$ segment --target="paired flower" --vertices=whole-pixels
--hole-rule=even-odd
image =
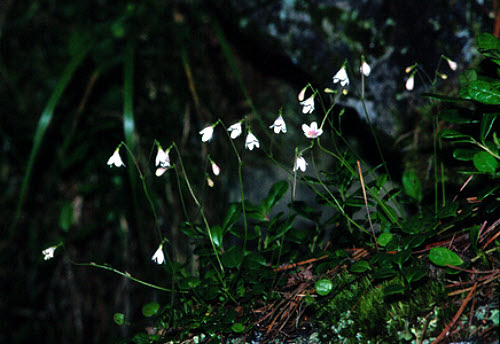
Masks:
[[[282,115],[280,115],[269,128],[274,129],[274,133],[278,134],[281,132],[286,133],[287,131],[286,125],[282,117]]]
[[[227,131],[231,133],[230,136],[233,140],[240,136],[242,132],[242,127],[241,122],[237,122],[229,127],[227,130]]]
[[[119,147],[114,151],[113,155],[108,159],[107,165],[108,164],[111,168],[113,164],[114,165],[117,167],[125,166],[125,165],[122,160],[119,153]]]
[[[307,124],[303,124],[302,126],[302,130],[303,130],[306,137],[309,138],[313,139],[319,137],[321,134],[322,136],[323,131],[322,129],[317,127],[317,123],[313,121],[309,127]]]
[[[54,253],[57,247],[58,246],[52,246],[42,251],[44,261],[45,260],[49,260],[53,258],[54,257]]]
[[[347,85],[349,85],[349,79],[345,69],[345,66],[341,66],[343,67],[334,75],[333,79],[333,83],[335,84],[340,82],[341,86],[344,87]]]
[[[306,166],[308,165],[304,158],[300,155],[298,156],[297,156],[294,164],[293,171],[301,170],[303,172],[307,171],[306,170]]]
[[[250,150],[252,150],[255,148],[259,148],[259,142],[257,138],[253,135],[250,131],[246,138],[245,147],[246,148]]]
[[[154,254],[152,258],[153,261],[157,264],[163,264],[165,261],[165,259],[163,251],[163,244],[164,243],[160,244],[157,250]]]
[[[200,131],[199,134],[202,135],[202,142],[208,142],[212,139],[214,130],[214,128],[213,126],[209,126]]]
[[[159,146],[158,151],[156,158],[156,166],[163,167],[165,168],[171,166],[169,157],[168,152],[166,152],[160,147]]]
[[[300,105],[304,106],[302,110],[303,114],[309,114],[313,112],[315,108],[314,101],[314,94],[304,101],[300,102]]]

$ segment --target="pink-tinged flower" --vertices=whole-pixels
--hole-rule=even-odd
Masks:
[[[308,165],[304,158],[301,156],[297,156],[294,164],[293,171],[302,170],[300,171],[305,172],[306,168],[307,164]]]
[[[42,251],[44,261],[45,260],[49,260],[53,258],[54,257],[54,253],[57,247],[58,246],[52,246]]]
[[[257,138],[250,132],[247,136],[245,144],[245,148],[252,150],[255,148],[259,148],[259,142]]]
[[[212,179],[209,177],[207,177],[206,180],[208,186],[212,188],[214,187],[214,183]]]
[[[302,126],[302,130],[303,130],[306,137],[309,138],[313,139],[319,137],[321,134],[322,136],[323,131],[322,129],[317,127],[317,123],[313,121],[309,127],[307,124],[303,124]]]
[[[163,167],[163,168],[171,166],[170,165],[170,161],[169,157],[168,152],[166,152],[161,148],[159,148],[157,153],[156,160],[156,166]]]
[[[449,66],[451,70],[455,71],[456,70],[458,66],[457,63],[448,58],[446,59]]]
[[[154,254],[152,258],[153,261],[157,264],[163,264],[165,261],[165,259],[163,251],[163,244],[160,244],[157,250]]]
[[[281,132],[286,133],[287,131],[286,125],[281,115],[280,115],[269,128],[274,129],[274,133],[278,134]]]
[[[218,176],[220,172],[220,168],[219,167],[216,163],[212,162],[212,166],[211,164],[213,174],[217,176]]]
[[[344,86],[349,85],[349,79],[344,66],[334,75],[333,80],[333,82],[334,84],[340,82],[341,86],[344,87]]]
[[[214,128],[213,126],[209,126],[200,131],[199,134],[202,135],[202,142],[209,142],[212,138],[214,130]]]
[[[157,177],[160,177],[161,176],[166,172],[167,168],[165,167],[159,167],[157,168],[155,173]]]
[[[313,95],[304,101],[300,102],[300,105],[303,106],[302,112],[304,113],[302,114],[309,114],[313,112],[315,108],[314,101],[314,95]]]
[[[363,61],[361,66],[360,67],[360,72],[366,77],[368,77],[371,72],[371,68],[367,63],[366,61]]]
[[[413,90],[414,86],[414,74],[412,74],[407,80],[405,86],[408,91],[409,91]]]
[[[231,133],[230,135],[231,139],[234,139],[241,135],[242,131],[242,128],[241,121],[230,126],[227,130],[227,131]]]
[[[118,148],[114,151],[113,155],[108,159],[107,165],[108,164],[111,168],[113,164],[114,165],[117,167],[125,166],[125,165],[122,160],[119,153],[119,148]]]

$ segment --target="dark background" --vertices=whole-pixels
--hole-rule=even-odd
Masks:
[[[406,138],[418,127],[424,133],[429,130],[418,94],[430,87],[418,78],[415,92],[406,92],[404,68],[416,62],[432,76],[442,53],[457,61],[461,71],[475,62],[474,39],[480,31],[494,32],[494,4],[490,1],[207,1],[146,1],[136,2],[88,1],[4,1],[0,2],[0,213],[2,233],[0,244],[0,280],[2,284],[0,303],[0,342],[95,343],[111,342],[149,326],[140,313],[142,304],[162,299],[163,295],[110,272],[72,265],[71,261],[106,263],[147,281],[167,285],[161,269],[149,260],[159,244],[151,212],[136,175],[125,169],[110,169],[105,162],[125,136],[123,126],[124,100],[133,99],[134,123],[133,149],[159,215],[160,228],[173,243],[167,250],[181,262],[191,252],[178,228],[183,219],[174,173],[162,178],[154,177],[155,138],[166,148],[173,140],[179,145],[186,167],[210,220],[220,216],[236,187],[236,160],[220,131],[209,145],[202,145],[198,131],[221,117],[228,126],[250,113],[254,121],[254,131],[266,147],[273,139],[268,128],[281,106],[291,134],[273,143],[282,163],[292,165],[294,152],[285,148],[297,146],[304,118],[295,95],[309,82],[318,88],[331,87],[331,79],[346,58],[352,75],[356,73],[362,53],[374,69],[367,85],[367,99],[371,106],[371,117],[390,157],[389,162],[396,176],[406,164],[420,160],[420,154],[428,154],[432,145],[423,134],[417,151]],[[34,143],[34,136],[41,114],[72,57],[86,47],[91,47],[57,103],[55,112],[41,143]],[[352,78],[352,97],[344,98],[346,136],[358,145],[366,158],[374,157],[366,123],[359,115],[355,89],[359,89],[359,80]],[[248,176],[264,176],[257,186],[249,180],[249,195],[258,197],[260,184],[277,179],[262,151],[244,152]],[[208,190],[203,177],[209,168],[207,153],[223,168],[215,188]],[[443,61],[439,69],[450,77],[436,85],[442,93],[454,91],[458,72],[451,72]],[[23,203],[19,201],[32,147],[38,148]],[[66,250],[58,249],[55,259],[44,262],[40,251],[63,240]],[[133,68],[133,88],[130,98],[124,88],[126,63]],[[118,327],[113,321],[113,313],[122,312],[133,325]],[[305,121],[322,120],[318,110]],[[400,153],[407,147],[413,147],[409,159]],[[73,215],[68,225],[64,213],[70,208]]]

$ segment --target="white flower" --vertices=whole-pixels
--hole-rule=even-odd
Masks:
[[[161,148],[159,148],[158,151],[156,158],[156,164],[157,168],[159,166],[164,168],[170,166],[170,161],[168,153],[167,153]]]
[[[257,138],[250,132],[247,136],[245,144],[245,147],[250,150],[252,150],[256,147],[257,148],[259,148],[259,142]]]
[[[157,177],[159,177],[165,173],[167,169],[166,167],[158,167],[155,174],[156,174]]]
[[[206,182],[207,180],[207,185],[212,188],[214,187],[214,183],[212,179],[209,177],[207,177]]]
[[[368,77],[371,72],[371,68],[370,67],[366,62],[367,61],[363,61],[361,66],[360,67],[360,72],[366,77]]]
[[[409,91],[413,90],[414,86],[414,75],[412,74],[407,80],[405,86],[408,91]]]
[[[242,128],[241,121],[230,126],[230,127],[226,130],[231,133],[230,137],[232,138],[230,139],[234,139],[241,135],[242,131]]]
[[[209,142],[212,138],[214,130],[213,126],[209,126],[200,131],[199,134],[202,135],[202,142]]]
[[[305,91],[306,93],[307,86],[305,87],[300,91],[298,95],[298,99],[299,101],[303,101],[305,96]]]
[[[281,132],[285,133],[287,132],[286,125],[281,115],[280,115],[269,128],[273,129],[274,127],[274,131],[277,135],[278,134]]]
[[[53,258],[54,257],[54,253],[57,247],[58,246],[52,246],[42,251],[43,256],[44,260],[49,260]]]
[[[349,79],[346,72],[345,67],[342,67],[335,75],[333,78],[333,83],[338,83],[339,81],[342,87],[349,85]]]
[[[314,101],[314,94],[304,101],[300,102],[300,105],[304,106],[302,110],[303,114],[309,114],[313,112],[315,108]]]
[[[293,171],[302,170],[300,171],[305,172],[306,168],[307,164],[308,165],[304,158],[301,156],[297,156],[294,164]]]
[[[213,174],[217,176],[218,176],[220,172],[220,168],[219,167],[216,163],[212,162],[212,166],[211,164]]]
[[[107,165],[108,164],[111,168],[113,164],[114,165],[117,167],[125,166],[125,165],[122,160],[119,153],[119,148],[118,148],[114,151],[113,155],[108,159]]]
[[[449,66],[451,70],[455,71],[456,70],[458,66],[457,63],[448,58],[447,61]]]
[[[163,251],[163,244],[160,244],[157,250],[154,254],[152,258],[153,261],[157,264],[163,264],[165,261],[165,259]]]
[[[312,122],[310,126],[309,126],[305,124],[302,125],[302,130],[303,130],[306,137],[314,139],[315,138],[319,137],[323,132],[323,131],[320,127],[318,130],[317,124],[316,122]]]

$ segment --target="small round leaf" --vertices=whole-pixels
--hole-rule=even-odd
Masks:
[[[142,312],[145,317],[150,317],[156,314],[158,311],[160,307],[160,305],[159,304],[155,302],[150,302],[152,303],[145,304],[142,308]]]
[[[315,284],[316,291],[319,295],[324,296],[328,295],[332,290],[333,286],[331,281],[327,279],[320,279],[322,280],[318,280]]]
[[[125,317],[123,313],[116,313],[113,315],[113,319],[117,325],[123,325],[124,321],[125,321]]]
[[[431,250],[429,254],[429,258],[434,265],[443,266],[449,265],[456,266],[461,265],[463,262],[461,258],[455,253],[449,249],[444,247],[436,247]]]

